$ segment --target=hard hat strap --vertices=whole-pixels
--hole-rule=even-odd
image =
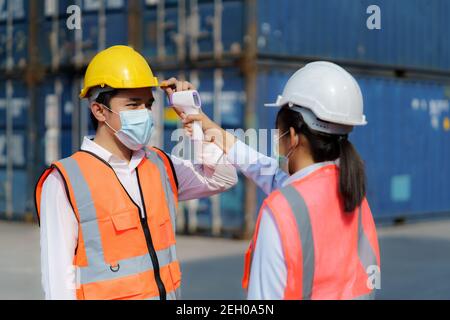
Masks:
[[[94,102],[99,96],[102,93],[114,91],[116,89],[107,86],[103,87],[102,87],[98,86],[100,87],[95,87],[89,90],[89,102]]]

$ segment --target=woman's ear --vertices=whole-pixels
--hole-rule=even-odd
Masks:
[[[296,133],[294,128],[292,127],[290,127],[290,148],[295,148],[299,143],[300,134],[298,134]]]
[[[90,106],[91,107],[91,111],[95,118],[100,122],[104,122],[106,119],[106,118],[104,114],[105,110],[102,105],[96,102],[92,102]]]

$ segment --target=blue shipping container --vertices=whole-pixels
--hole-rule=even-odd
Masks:
[[[156,5],[147,5],[155,1],[144,1],[142,36],[143,40],[143,53],[150,58],[157,57],[163,59],[178,57],[180,47],[188,54],[196,51],[195,55],[211,55],[214,51],[215,34],[223,52],[236,54],[241,53],[245,28],[244,9],[243,1],[222,1],[220,9],[215,1],[203,1],[193,2],[187,1],[185,8],[180,8],[180,4],[175,1],[166,1],[163,10]],[[158,22],[158,15],[162,16],[163,22]],[[185,21],[186,27],[181,26],[181,21]],[[215,23],[215,19],[219,19],[219,23]]]
[[[27,172],[26,170],[15,170],[12,172],[11,195],[13,212],[13,218],[19,220],[23,220],[25,215],[28,211],[28,204],[30,198],[25,187],[23,186],[27,186],[29,182]],[[5,215],[7,208],[7,203],[8,193],[6,189],[7,174],[5,169],[0,167],[0,181],[4,182],[0,186],[0,217]]]
[[[25,68],[27,63],[28,57],[28,24],[21,22],[16,22],[11,25],[0,24],[0,70],[10,69]],[[12,37],[12,42],[9,42],[10,33]],[[11,43],[11,47],[8,47],[8,43]]]
[[[27,135],[27,131],[22,129],[18,130],[13,130],[11,137],[11,142],[9,145],[8,143],[6,130],[0,128],[0,168],[6,168],[8,159],[8,152],[11,152],[12,163],[12,167],[19,169],[25,169],[27,164]]]
[[[49,9],[46,7],[41,7],[41,12],[40,27],[42,31],[40,34],[40,40],[43,44],[40,56],[42,63],[47,66],[52,65],[55,67],[67,66],[71,66],[75,64],[77,59],[85,63],[89,61],[98,51],[113,45],[128,43],[128,21],[127,10],[122,0],[107,1],[108,6],[104,13],[104,21],[97,7],[100,2],[85,1],[82,7],[83,11],[81,17],[81,30],[73,29],[69,29],[67,25],[67,20],[70,15],[65,13],[67,6],[78,3],[75,1],[67,1],[60,3],[57,8]]]
[[[450,2],[446,0],[399,0],[395,1],[383,0],[376,1],[364,0],[291,0],[285,1],[270,0],[258,2],[258,49],[261,54],[322,58],[363,63],[385,65],[398,68],[416,68],[430,70],[450,70],[450,26],[447,21],[450,10]],[[367,23],[372,13],[367,14],[368,7],[375,4],[380,8],[381,29],[368,29]]]
[[[73,98],[78,99],[78,97],[74,91],[72,79],[66,76],[61,75],[59,76],[52,76],[45,79],[39,86],[37,100],[37,104],[39,107],[39,114],[41,117],[40,126],[41,130],[50,124],[48,124],[49,118],[58,115],[58,118],[53,120],[59,129],[70,129],[72,126],[72,117],[74,105]],[[57,106],[56,112],[48,109],[54,104]]]
[[[14,129],[9,140],[5,129],[0,129],[0,216],[4,216],[9,209],[13,219],[23,219],[26,212],[29,201],[29,197],[27,187],[29,184],[27,172],[27,153],[28,149],[27,140],[27,131],[22,129]]]
[[[28,19],[28,14],[29,0],[4,0],[0,2],[0,23],[7,23],[9,18],[14,22],[23,22]]]
[[[37,91],[38,119],[38,129],[39,131],[38,140],[41,158],[39,159],[42,166],[47,165],[52,161],[69,156],[78,148],[82,140],[82,136],[87,134],[89,129],[89,122],[88,118],[90,111],[87,106],[87,102],[81,103],[78,96],[80,88],[79,77],[69,77],[65,75],[54,75],[45,79],[39,86]]]
[[[120,12],[119,13],[113,12],[106,14],[105,19],[106,19],[104,27],[100,23],[99,15],[95,13],[87,14],[83,14],[83,19],[82,38],[84,59],[89,60],[101,50],[114,45],[126,45],[128,42],[128,18],[126,13]],[[102,34],[104,35],[104,39],[102,39]]]
[[[67,18],[74,11],[70,10],[68,14],[68,8],[73,5],[77,6],[81,9],[81,13],[94,13],[99,11],[103,1],[105,12],[119,11],[123,11],[126,7],[126,0],[100,0],[102,1],[94,0],[47,0],[40,3],[40,9],[42,13],[45,18],[52,18],[54,17],[62,19]]]
[[[159,55],[166,57],[175,57],[177,54],[177,49],[176,36],[178,32],[178,6],[165,8],[164,21],[160,24],[157,19],[157,13],[156,9],[144,9],[143,14],[142,36],[143,48],[142,53],[147,57],[156,57]],[[161,48],[162,52],[158,53],[158,42],[164,43]],[[158,41],[158,37],[162,37],[162,39]]]
[[[257,39],[258,51],[262,56],[271,55],[282,57],[317,58],[365,64],[372,64],[401,69],[409,68],[438,71],[450,71],[450,27],[447,22],[447,16],[450,12],[450,3],[445,0],[401,0],[395,1],[381,0],[376,3],[380,11],[380,29],[369,29],[367,25],[372,13],[367,13],[369,7],[375,3],[368,0],[288,0],[282,1],[269,0],[257,2]],[[219,44],[225,53],[241,53],[247,28],[245,5],[243,1],[234,0],[186,2],[185,10],[180,11],[178,1],[166,1],[161,23],[157,19],[159,7],[156,1],[143,1],[141,2],[142,12],[142,37],[143,53],[150,58],[159,57],[164,58],[177,56],[179,48],[198,55],[214,53],[214,35],[220,39]],[[40,32],[42,47],[40,55],[45,66],[49,65],[56,54],[60,65],[73,64],[75,55],[75,30],[67,30],[66,19],[70,16],[65,11],[70,4],[80,5],[82,10],[82,33],[80,46],[85,62],[99,50],[112,45],[128,43],[128,4],[122,0],[105,0],[105,28],[101,27],[99,16],[100,1],[45,1],[40,4],[41,18]],[[5,1],[0,10],[0,44],[0,67],[6,67],[7,19],[7,3],[14,3],[13,36],[12,65],[25,67],[27,59],[29,1],[17,1]],[[58,27],[52,26],[56,15]],[[186,22],[186,27],[180,26],[182,20]],[[219,23],[214,23],[214,18],[220,18]],[[163,46],[158,54],[158,43]]]
[[[199,1],[199,25],[200,29],[198,40],[199,54],[210,54],[214,52],[214,33],[216,32],[221,35],[220,41],[223,52],[241,53],[242,49],[243,37],[245,33],[244,6],[243,1],[222,1],[222,9],[218,15],[216,13],[216,4],[212,1]],[[220,30],[215,30],[214,18],[220,17],[220,22],[217,26]]]
[[[40,33],[40,39],[42,46],[40,52],[40,58],[43,64],[47,66],[52,65],[56,65],[60,66],[74,64],[73,60],[75,52],[75,31],[67,29],[66,23],[66,19],[56,20],[57,21],[45,20],[41,25],[42,33]]]
[[[0,87],[0,129],[6,129],[7,113],[7,107],[12,114],[12,118],[13,128],[23,129],[27,127],[28,121],[28,106],[29,108],[28,91],[26,85],[24,82],[16,80],[10,80],[6,81],[2,81]]]

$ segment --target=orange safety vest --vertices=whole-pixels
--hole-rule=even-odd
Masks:
[[[271,193],[264,201],[261,210],[268,208],[271,213],[280,235],[287,272],[287,281],[284,293],[284,299],[322,299],[327,300],[350,299],[373,299],[375,290],[371,275],[379,276],[380,256],[375,224],[367,200],[363,201],[361,206],[352,213],[344,212],[342,200],[338,191],[339,169],[335,164],[324,166],[305,177]],[[261,211],[259,215],[254,235],[246,254],[242,285],[247,290],[250,279],[251,262],[258,237]]]
[[[53,170],[57,170],[63,178],[67,195],[78,222],[78,241],[73,260],[78,280],[76,292],[77,299],[178,299],[181,275],[175,249],[175,219],[177,203],[177,182],[174,170],[169,157],[159,149],[150,148],[144,158],[136,168],[136,173],[142,202],[143,212],[126,191],[109,164],[94,154],[87,151],[78,151],[69,157],[54,163],[42,174],[37,183],[35,194],[36,208],[39,218],[42,187],[45,180]]]

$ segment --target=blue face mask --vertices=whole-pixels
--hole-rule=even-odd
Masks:
[[[121,129],[117,131],[112,128],[105,120],[105,122],[115,133],[116,137],[128,148],[134,151],[139,150],[146,146],[149,142],[154,129],[153,119],[151,111],[147,109],[132,110],[126,111],[122,111],[119,113],[113,111],[109,108],[105,106],[108,110],[119,115],[121,123]]]
[[[274,144],[274,154],[277,159],[278,163],[278,167],[289,175],[290,175],[289,168],[289,158],[295,149],[296,148],[291,149],[287,154],[288,155],[280,155],[279,152],[279,145],[280,139],[289,133],[289,130],[282,134],[282,135],[275,139]]]

